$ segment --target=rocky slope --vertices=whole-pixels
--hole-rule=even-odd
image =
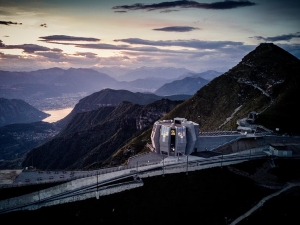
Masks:
[[[200,124],[200,131],[223,130],[236,130],[236,121],[241,118],[245,118],[249,112],[254,111],[258,113],[257,123],[261,124],[272,130],[279,127],[281,132],[286,133],[299,133],[300,118],[299,120],[300,111],[299,107],[300,99],[296,96],[300,96],[300,60],[274,44],[267,43],[263,43],[243,58],[241,62],[227,72],[214,79],[209,83],[203,87],[193,96],[168,114],[165,118],[171,119],[177,116],[186,118]]]
[[[92,111],[80,113],[76,114],[67,125],[63,131],[54,138],[40,146],[31,150],[28,154],[22,165],[24,167],[32,165],[32,157],[35,161],[34,166],[40,169],[78,169],[97,168],[104,165],[106,160],[115,153],[117,149],[133,138],[137,136],[150,127],[153,123],[171,110],[182,101],[171,101],[167,99],[162,99],[147,105],[140,105],[128,102],[122,102],[116,106],[104,106]],[[130,153],[135,155],[135,152]]]

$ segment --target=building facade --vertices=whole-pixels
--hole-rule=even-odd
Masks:
[[[153,126],[151,137],[152,145],[156,153],[169,156],[188,155],[192,153],[194,149],[196,143],[199,130],[199,124],[195,123],[191,121],[188,121],[184,118],[174,118],[174,120],[168,120],[156,121]]]

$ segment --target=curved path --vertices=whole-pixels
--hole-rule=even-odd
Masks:
[[[233,221],[230,225],[234,225],[239,223],[239,222],[247,217],[252,213],[262,206],[263,206],[264,202],[268,200],[273,197],[274,197],[291,188],[296,186],[300,186],[300,183],[288,183],[286,187],[283,188],[277,192],[274,193],[265,197],[261,200],[252,208],[244,214],[239,217]]]

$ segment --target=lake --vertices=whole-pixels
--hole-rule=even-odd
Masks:
[[[42,111],[49,114],[52,115],[48,117],[41,121],[52,123],[57,121],[63,118],[69,114],[73,109],[72,107],[70,108],[66,108],[62,109],[52,110]]]

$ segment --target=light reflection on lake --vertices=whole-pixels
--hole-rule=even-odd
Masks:
[[[63,108],[65,109],[52,110],[42,111],[49,114],[52,115],[48,117],[41,121],[52,123],[57,121],[63,118],[69,114],[71,112],[73,108]]]

